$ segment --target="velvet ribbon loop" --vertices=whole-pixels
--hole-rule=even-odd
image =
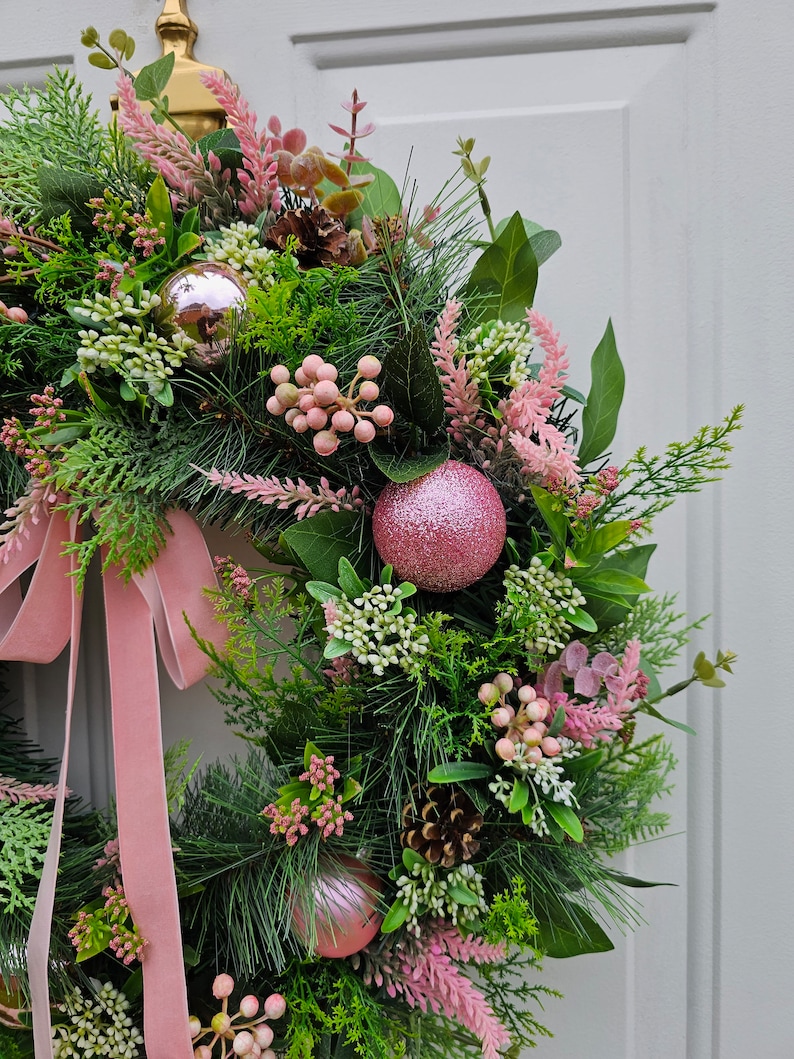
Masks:
[[[211,560],[199,527],[187,513],[175,510],[168,518],[174,535],[149,569],[126,585],[113,569],[103,576],[106,613],[121,868],[125,891],[136,924],[148,942],[143,960],[145,1045],[148,1059],[192,1059],[180,925],[165,785],[155,633],[168,673],[181,690],[204,677],[207,659],[192,638],[186,616],[199,637],[220,644],[224,637],[204,588],[215,583]],[[28,956],[36,1059],[52,1059],[48,979],[51,924],[61,837],[79,637],[81,605],[74,587],[74,558],[63,554],[64,543],[76,538],[76,524],[57,511],[31,528],[29,540],[0,567],[0,658],[43,663],[52,662],[70,641],[65,740],[52,828],[28,944]],[[23,601],[18,578],[36,562],[36,569]]]

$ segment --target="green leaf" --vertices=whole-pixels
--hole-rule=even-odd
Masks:
[[[164,407],[171,407],[174,403],[174,397],[173,390],[169,381],[166,381],[158,392],[154,396],[155,401]]]
[[[470,891],[462,887],[453,884],[448,886],[447,893],[457,904],[461,904],[471,906],[477,905],[479,901],[478,896]]]
[[[608,449],[614,437],[625,386],[625,373],[618,353],[612,324],[610,319],[604,334],[591,359],[591,387],[582,415],[582,439],[578,454],[579,465],[584,468]]]
[[[472,324],[482,324],[494,319],[510,322],[523,321],[527,309],[532,305],[537,284],[538,264],[520,214],[516,212],[494,242],[488,245],[476,262],[465,288],[463,300],[474,308],[471,318]]]
[[[407,419],[431,434],[440,427],[444,418],[443,392],[424,326],[417,324],[385,354],[383,365],[385,389],[394,407]]]
[[[439,765],[432,769],[427,778],[429,783],[452,783],[489,777],[493,775],[494,770],[493,766],[484,763],[461,761]]]
[[[576,553],[578,557],[587,557],[593,555],[603,554],[610,551],[627,538],[631,531],[631,520],[617,520],[608,524],[601,526],[589,533]]]
[[[428,863],[424,857],[408,847],[403,850],[402,857],[402,862],[404,867],[409,871],[418,866],[423,866]]]
[[[390,933],[396,930],[405,923],[409,915],[409,908],[402,900],[398,899],[391,907],[381,925],[381,932],[385,934]]]
[[[108,42],[111,48],[123,53],[127,46],[128,36],[126,32],[123,29],[117,28],[111,31],[108,37]]]
[[[136,77],[134,83],[136,98],[140,101],[153,101],[161,97],[173,71],[175,59],[175,52],[169,52],[150,64],[142,68]]]
[[[615,870],[606,870],[605,875],[620,885],[635,888],[649,888],[663,886],[677,886],[678,884],[667,882],[660,882],[644,880],[631,876]]]
[[[170,249],[172,245],[174,228],[172,207],[169,193],[162,176],[158,174],[151,186],[147,195],[146,208],[155,226],[161,230],[166,242],[166,246]]]
[[[322,603],[332,599],[339,599],[340,595],[340,591],[338,587],[321,581],[310,581],[305,584],[306,589],[312,597]]]
[[[179,258],[192,253],[201,246],[202,241],[200,236],[193,232],[184,232],[179,235],[177,243],[175,258]]]
[[[93,222],[93,209],[87,204],[92,197],[101,197],[103,193],[103,186],[94,175],[64,169],[54,166],[38,166],[36,173],[41,195],[42,212],[45,220],[51,220],[66,214],[70,214],[73,227],[77,229],[94,231]]]
[[[535,910],[538,920],[540,949],[553,958],[565,958],[584,954],[608,951],[615,947],[602,928],[585,909],[572,903],[567,907],[560,903],[552,906],[547,903],[548,919]]]
[[[567,611],[565,615],[567,620],[576,627],[589,632],[594,632],[598,630],[598,624],[594,617],[578,606],[574,608],[573,612]]]
[[[210,133],[202,137],[196,144],[206,161],[210,151],[219,159],[222,169],[230,168],[233,173],[238,169],[242,168],[243,154],[238,136],[230,129],[222,129]]]
[[[583,828],[580,820],[571,808],[561,803],[546,799],[543,804],[544,810],[549,813],[566,834],[579,844],[584,840]]]
[[[367,589],[356,573],[352,565],[346,557],[342,557],[339,561],[338,568],[338,582],[340,587],[344,593],[349,599],[353,599],[362,595]]]
[[[138,395],[134,388],[125,380],[122,380],[119,387],[119,392],[122,399],[128,402],[133,402],[137,400]]]
[[[349,214],[346,221],[348,227],[360,228],[363,217],[384,217],[402,214],[402,205],[400,192],[395,182],[388,173],[367,163],[353,163],[352,174],[356,176],[373,174],[375,178],[371,183],[362,189],[363,197],[360,206]]]
[[[113,937],[112,929],[109,925],[97,921],[92,926],[90,938],[90,944],[86,947],[81,949],[76,956],[76,963],[81,963],[97,955],[107,949]]]
[[[522,217],[524,229],[536,258],[538,266],[542,265],[547,260],[561,247],[561,239],[557,231],[544,229],[541,225]],[[504,218],[495,226],[495,233],[498,238],[510,221],[510,218]]]
[[[289,548],[303,567],[311,574],[313,579],[331,584],[337,580],[339,559],[358,553],[358,525],[361,519],[357,512],[343,511],[324,511],[304,520],[295,523],[284,531],[283,536]]]
[[[650,586],[642,579],[624,571],[610,566],[599,566],[595,571],[591,568],[585,571],[586,576],[579,578],[574,578],[578,587],[587,595],[589,590],[595,594],[601,589],[611,595],[626,595],[633,596],[650,591]]]
[[[565,723],[566,717],[565,709],[562,705],[557,708],[554,714],[552,721],[547,731],[547,736],[554,737],[561,731]]]
[[[79,437],[84,436],[90,432],[91,426],[87,422],[83,424],[66,426],[47,434],[40,435],[36,435],[37,439],[41,445],[58,445],[65,444]]]
[[[516,777],[510,799],[507,807],[509,812],[513,813],[517,813],[521,812],[528,802],[530,792],[528,783],[520,778]]]
[[[561,507],[560,500],[539,485],[530,485],[531,492],[536,505],[551,533],[554,541],[562,555],[565,551],[568,526],[568,521]]]
[[[645,577],[649,561],[656,548],[656,544],[643,544],[612,553],[606,562],[601,564],[599,568],[616,568],[641,578]],[[624,620],[628,609],[635,601],[634,596],[619,600],[608,600],[588,599],[588,610],[595,619],[600,629],[605,629]]]
[[[322,658],[331,659],[342,656],[350,652],[352,646],[349,641],[333,638],[328,641],[325,647]]]
[[[373,442],[369,447],[369,454],[376,467],[391,481],[401,483],[413,481],[435,470],[449,459],[450,451],[450,443],[447,437],[440,444],[426,448],[419,455],[404,456]]]
[[[637,712],[645,713],[668,725],[694,736],[697,734],[694,729],[682,722],[677,721],[668,717],[663,714],[652,705],[646,702],[643,702],[636,707]]]
[[[602,749],[584,750],[578,757],[565,760],[564,765],[566,774],[589,771],[601,765],[605,757],[605,753]]]
[[[324,760],[324,756],[317,746],[310,741],[307,740],[304,751],[304,771],[309,771],[312,755]]]

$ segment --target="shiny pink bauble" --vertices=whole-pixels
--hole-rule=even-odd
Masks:
[[[298,936],[307,944],[310,934],[307,924],[307,907],[313,907],[317,942],[314,950],[318,955],[329,958],[344,958],[360,951],[368,945],[378,933],[383,917],[377,910],[378,899],[383,889],[381,881],[361,861],[346,855],[322,862],[321,872],[315,881],[311,902],[297,899],[292,911],[292,926]]]
[[[246,281],[231,266],[208,261],[200,261],[180,269],[165,280],[158,293],[162,301],[155,314],[156,323],[160,326],[179,328],[198,344],[188,354],[188,362],[200,369],[209,370],[221,363],[227,356],[235,324],[235,315],[240,313],[245,303],[247,288]]]
[[[506,535],[506,514],[498,493],[484,475],[468,465],[449,460],[431,473],[408,483],[389,483],[379,496],[373,514],[373,532],[376,549],[384,563],[392,565],[398,577],[411,582],[419,589],[441,593],[456,591],[472,584],[484,576],[497,560],[503,548]]]

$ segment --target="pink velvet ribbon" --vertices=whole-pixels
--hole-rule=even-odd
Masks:
[[[144,997],[144,1034],[148,1059],[192,1059],[180,925],[165,786],[155,634],[169,675],[181,690],[204,677],[207,661],[189,631],[186,615],[199,637],[220,644],[224,637],[203,587],[216,583],[211,562],[200,528],[186,512],[174,511],[168,517],[174,535],[149,569],[126,585],[112,569],[104,575],[120,855],[125,892],[136,924],[148,942],[143,963]],[[27,947],[36,1059],[53,1059],[48,981],[51,927],[66,789],[71,721],[79,643],[81,607],[74,585],[74,557],[63,555],[64,543],[76,538],[77,526],[57,511],[31,528],[29,540],[0,567],[0,658],[41,663],[52,662],[70,641],[64,748],[50,838]],[[23,601],[18,577],[37,563],[27,594]]]

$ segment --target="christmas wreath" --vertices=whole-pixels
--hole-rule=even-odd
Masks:
[[[4,657],[42,659],[19,643],[21,616],[43,580],[46,618],[64,617],[53,651],[73,636],[87,564],[100,551],[107,602],[119,800],[101,813],[77,804],[10,721],[0,741],[0,969],[3,1055],[30,1054],[32,1035],[58,1059],[87,1056],[440,1057],[515,1055],[546,1031],[537,1020],[539,959],[610,949],[608,923],[633,924],[637,906],[611,856],[665,827],[655,800],[669,788],[673,757],[663,734],[662,700],[696,680],[717,687],[733,656],[697,654],[690,676],[664,692],[659,680],[695,627],[646,583],[654,518],[678,497],[720,477],[741,410],[652,456],[643,448],[617,464],[610,457],[625,380],[611,323],[592,356],[592,385],[585,396],[568,385],[568,356],[553,325],[534,305],[539,266],[560,247],[559,235],[517,214],[495,224],[484,189],[489,158],[475,159],[473,139],[459,139],[449,181],[426,206],[363,155],[365,102],[353,91],[334,155],[272,116],[263,128],[234,84],[212,72],[204,80],[227,115],[227,127],[193,142],[167,113],[170,55],[130,77],[131,39],[116,30],[106,48],[92,28],[83,37],[98,65],[119,66],[117,122],[102,124],[73,76],[56,69],[40,92],[7,92],[0,135],[0,359],[3,383],[4,586],[39,561],[19,617],[5,630]],[[236,760],[194,767],[186,744],[153,752],[144,735],[149,699],[137,630],[140,609],[154,616],[163,653],[200,660],[242,748]],[[205,576],[198,521],[242,528],[263,557],[262,570],[246,570],[231,556],[215,557],[216,582]],[[166,830],[135,828],[138,798]]]

